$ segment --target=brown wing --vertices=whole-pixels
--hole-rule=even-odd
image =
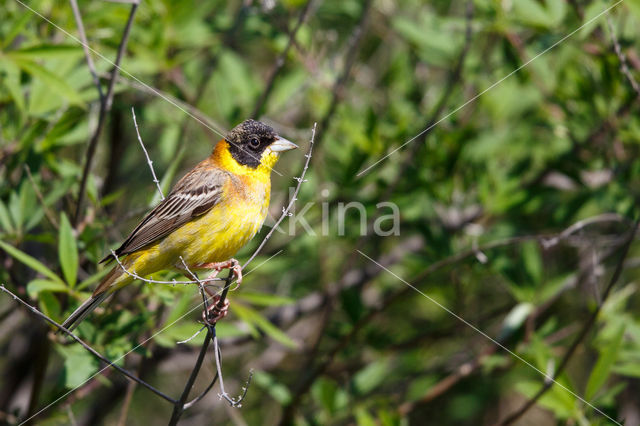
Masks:
[[[149,213],[115,252],[117,256],[129,254],[138,250],[166,236],[190,220],[207,212],[221,200],[224,184],[231,178],[229,174],[223,170],[206,167],[198,167],[180,180],[168,196]],[[100,263],[113,259],[112,255],[107,255]]]

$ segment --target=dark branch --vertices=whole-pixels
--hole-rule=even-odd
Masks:
[[[277,58],[275,63],[269,74],[265,88],[261,96],[258,100],[251,115],[251,118],[258,119],[267,100],[274,86],[275,80],[285,63],[285,61],[289,51],[293,44],[298,31],[306,19],[309,11],[314,0],[308,0],[300,14],[297,22],[294,28],[290,31],[287,44],[281,53]]]
[[[628,254],[630,246],[636,234],[640,220],[638,218],[629,233],[624,245],[615,269],[601,297],[601,301],[585,323],[582,329],[569,348],[563,357],[558,367],[550,380],[546,380],[544,384],[538,392],[518,409],[497,424],[502,426],[511,424],[517,420],[536,404],[536,403],[555,383],[558,378],[564,371],[567,365],[578,347],[582,342],[593,326],[600,312],[612,289],[619,279],[623,270],[624,262]]]
[[[74,226],[78,224],[82,211],[88,177],[90,171],[98,140],[105,123],[107,114],[111,108],[117,76],[120,69],[120,63],[124,54],[136,11],[138,7],[138,2],[132,4],[130,12],[118,50],[113,69],[110,76],[109,84],[106,96],[102,97],[100,104],[100,108],[97,126],[91,139],[87,151],[81,182],[79,189],[76,209],[73,221]]]
[[[86,350],[106,364],[119,372],[131,380],[132,380],[143,386],[162,398],[174,404],[177,402],[175,400],[129,372],[115,364],[96,351],[90,346],[74,334],[52,319],[24,301],[5,287],[4,285],[0,285],[0,290],[11,296],[15,300],[26,307],[37,316],[55,327],[69,336],[78,343]]]
[[[71,5],[78,30],[78,32],[83,49],[86,61],[91,74],[99,96],[99,99],[102,103],[104,96],[98,75],[97,74],[95,66],[89,50],[88,40],[87,39],[81,14],[76,0],[70,0]]]

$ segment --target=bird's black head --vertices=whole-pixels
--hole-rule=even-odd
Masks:
[[[253,168],[257,168],[261,161],[262,156],[265,150],[275,142],[281,140],[272,127],[258,121],[248,119],[238,125],[230,131],[225,138],[229,145],[229,150],[234,159],[242,165]]]

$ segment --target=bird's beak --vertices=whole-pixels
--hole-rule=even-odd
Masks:
[[[282,152],[298,148],[298,146],[292,142],[288,140],[278,136],[275,141],[271,144],[269,146],[270,150],[274,152]]]

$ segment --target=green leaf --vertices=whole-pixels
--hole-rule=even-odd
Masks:
[[[543,275],[543,264],[538,245],[534,242],[525,242],[522,246],[522,251],[524,266],[528,276],[529,276],[534,284],[538,284],[541,282]]]
[[[81,290],[94,283],[99,281],[111,271],[111,268],[107,267],[103,269],[92,275],[81,282],[77,285],[76,289],[77,291]]]
[[[9,92],[19,110],[24,112],[25,106],[24,95],[22,91],[20,79],[20,70],[12,61],[5,59],[0,53],[0,71],[4,71],[5,75],[4,80],[4,86]],[[0,79],[1,82],[4,79]]]
[[[238,303],[234,305],[234,312],[249,324],[253,324],[268,336],[287,347],[291,348],[295,348],[299,345],[282,331],[273,324],[259,312],[245,305],[243,305]]]
[[[606,382],[613,366],[618,357],[622,343],[625,329],[625,325],[621,324],[611,342],[603,346],[598,359],[592,371],[587,383],[585,395],[587,400],[592,400],[598,391]]]
[[[61,312],[61,307],[60,303],[56,297],[49,291],[43,291],[38,294],[38,299],[40,310],[46,315],[55,320],[59,320]]]
[[[27,284],[27,292],[30,298],[35,299],[38,297],[39,293],[43,291],[60,292],[68,292],[69,288],[65,284],[55,281],[39,279],[35,279]]]
[[[34,61],[38,60],[60,58],[72,60],[76,57],[78,58],[83,56],[82,48],[78,45],[42,44],[21,49],[13,50],[9,53],[12,57],[22,59]]]
[[[59,259],[63,274],[67,282],[72,289],[75,285],[77,280],[78,258],[78,253],[76,241],[71,225],[65,213],[61,213],[58,241],[58,251]]]
[[[275,400],[282,405],[288,404],[291,400],[291,394],[288,388],[281,383],[277,382],[274,377],[263,371],[255,371],[253,378],[255,383],[262,388]]]
[[[373,390],[380,385],[389,374],[389,362],[385,359],[371,363],[361,370],[356,373],[353,379],[354,385],[359,394],[365,394]]]
[[[7,232],[13,232],[14,230],[9,213],[9,212],[3,202],[0,199],[0,226]]]
[[[288,305],[294,303],[294,299],[287,297],[279,296],[271,294],[263,293],[242,292],[241,294],[237,295],[237,298],[241,299],[253,305],[264,306],[279,306]]]
[[[64,80],[45,68],[30,60],[15,56],[10,53],[6,55],[13,60],[15,64],[34,77],[40,80],[48,87],[51,92],[54,92],[68,101],[73,104],[82,105],[85,103],[79,93]]]
[[[51,279],[53,281],[58,282],[64,284],[60,277],[59,277],[52,271],[42,263],[33,257],[10,245],[0,240],[0,248],[1,248],[14,258],[27,266],[32,269]]]
[[[64,382],[66,388],[76,388],[84,383],[95,374],[99,367],[99,363],[97,359],[83,348],[82,346],[78,345],[65,346],[57,345],[57,349],[64,359]]]
[[[20,18],[14,20],[12,26],[7,33],[3,34],[3,36],[0,40],[0,47],[4,48],[10,45],[14,38],[23,32],[24,27],[32,18],[29,13],[22,13]]]

